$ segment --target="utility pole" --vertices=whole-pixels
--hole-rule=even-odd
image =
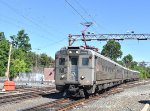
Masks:
[[[36,74],[38,71],[38,63],[39,65],[38,54],[40,53],[38,53],[40,49],[35,49],[37,50],[36,63]]]
[[[8,82],[9,80],[9,75],[10,77],[9,73],[10,75],[9,69],[10,71],[10,62],[11,54],[12,46],[12,42],[10,42],[9,54],[7,67],[6,75]]]

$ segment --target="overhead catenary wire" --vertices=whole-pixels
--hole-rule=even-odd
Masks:
[[[34,48],[31,49],[44,49],[50,46],[51,47],[58,45],[62,45],[59,43],[61,43],[68,38],[65,38],[67,37],[64,38],[60,40],[55,42],[51,42],[48,44],[44,46],[43,47],[43,43],[42,46],[37,48],[38,47]],[[19,26],[10,21],[6,21],[6,19],[4,20],[0,18],[0,22],[10,24],[12,24],[12,26],[19,27]],[[38,37],[43,38],[43,36],[39,35],[38,36]],[[30,29],[28,32],[30,32],[31,33]],[[36,34],[35,32],[34,34]]]
[[[54,42],[52,42],[44,46],[42,45],[41,47],[35,48],[33,49],[42,49],[40,48],[44,49],[48,47],[48,46],[53,47],[55,44],[55,46],[60,44],[57,43],[60,43],[67,39],[66,37],[58,41]],[[12,24],[14,26],[19,27],[19,26],[12,22],[5,19],[0,18],[0,22],[4,21],[3,22],[3,23]],[[40,35],[42,36],[38,35],[38,37],[43,38],[45,36]],[[28,32],[32,33],[30,30]],[[35,32],[34,34],[36,34]]]
[[[67,1],[69,0],[65,0],[66,3],[79,15],[82,19],[83,20],[86,22],[88,22],[82,14],[69,2]],[[97,29],[94,29],[96,28],[92,26],[93,30],[96,30],[94,31],[98,33]]]
[[[28,16],[25,16],[33,20],[32,21],[36,21],[36,23],[40,23],[41,24],[41,26],[44,26],[44,30],[46,28],[47,29],[57,30],[57,36],[58,34],[66,34],[63,31],[60,30],[60,28],[58,26],[55,25],[55,26],[53,26],[51,25],[50,27],[47,23],[44,22],[45,21],[44,18],[42,18],[42,22],[40,18],[41,16],[37,16],[38,15],[30,16],[28,15]],[[59,23],[60,25],[63,25]],[[23,12],[21,12],[23,14]],[[24,14],[25,15],[25,14]],[[56,26],[56,27],[55,26]],[[58,30],[59,29],[59,30]]]
[[[74,5],[69,4],[71,3],[67,1],[69,0],[65,0],[65,1],[77,14],[86,22],[88,21],[78,12],[79,11],[72,6]]]
[[[97,22],[92,15],[88,13],[88,11],[77,1],[79,0],[74,0],[79,7],[84,11],[84,13],[88,15],[88,16],[99,28],[100,30],[101,28],[106,29],[98,23]]]
[[[88,22],[78,10],[72,5],[70,4],[72,3],[68,2],[68,0],[65,0],[65,1],[77,14],[86,22]],[[92,27],[98,34],[98,31],[92,26]],[[87,11],[85,12],[88,13]],[[84,8],[84,10],[85,10],[85,9]],[[88,15],[89,15],[90,14],[88,14]]]
[[[8,19],[4,19],[0,18],[0,22],[4,23],[5,24],[11,24],[11,25],[16,27],[19,28],[23,29],[24,28],[20,28],[22,27],[18,25],[11,21],[9,20],[11,19],[6,20]],[[45,35],[40,35],[36,33],[34,33],[32,34],[36,34],[36,36],[42,39],[52,40],[50,38],[43,36]],[[30,30],[29,30],[26,31],[31,33],[34,31],[31,32]],[[55,42],[51,42],[54,43],[55,43]],[[59,41],[55,41],[57,42]],[[56,45],[57,45],[57,44],[56,43]]]
[[[49,43],[48,45],[43,46],[43,43],[41,47],[36,48],[37,49],[42,49],[40,48],[44,49],[48,47],[48,46],[52,46],[51,47],[55,45],[59,45],[61,44],[57,44],[62,42],[67,39],[69,39],[65,37],[65,38],[62,39],[58,41]],[[0,18],[0,22],[6,23],[8,24],[12,24],[13,26],[20,27],[12,22],[8,21],[6,22],[6,19],[4,20]],[[45,36],[39,35],[38,36],[38,37],[43,38]],[[30,32],[31,33],[30,29],[28,32]],[[36,33],[35,32],[35,34],[36,34]],[[35,49],[35,48],[34,48],[34,49]]]
[[[34,25],[39,28],[43,30],[49,34],[54,36],[54,34],[50,33],[52,32],[46,31],[48,30],[42,27],[42,26],[31,19],[18,12],[15,8],[10,5],[2,0],[1,0],[0,4],[1,3],[6,6],[20,16]],[[53,41],[55,40],[49,38],[50,40],[55,42],[57,41]]]
[[[41,47],[37,47],[39,48],[42,49],[40,48],[44,49],[48,47],[48,46],[53,47],[55,45],[61,45],[57,43],[60,43],[66,40],[67,39],[67,40],[68,42],[68,38],[67,38],[66,37],[56,42],[51,43]]]
[[[17,10],[7,3],[3,1],[1,3],[6,6],[13,11],[18,15],[20,16],[31,23],[35,26],[39,27],[40,28],[45,31],[46,31],[46,29],[42,27],[42,26],[35,22],[34,23],[34,19],[33,21],[30,17],[30,19],[22,14],[23,13],[19,13]],[[53,41],[53,42],[49,44],[51,45],[52,43],[52,45],[56,44],[54,45],[59,45],[55,43],[61,43],[62,41],[63,40],[55,41],[53,40],[48,37],[42,36],[40,37],[43,38]],[[51,32],[47,31],[47,33],[52,34]],[[18,27],[21,27],[17,25],[16,25]],[[66,39],[68,38],[64,38],[62,39]],[[38,36],[40,36],[39,34]],[[14,23],[13,24],[15,25]],[[31,32],[31,31],[30,30],[30,32]]]

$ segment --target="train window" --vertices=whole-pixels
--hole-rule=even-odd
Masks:
[[[102,70],[104,71],[104,66],[102,66]]]
[[[82,58],[82,65],[88,65],[89,63],[89,58]]]
[[[110,68],[108,68],[108,72],[111,72]]]
[[[60,68],[59,71],[59,73],[64,73],[64,68]]]
[[[65,65],[65,58],[59,58],[59,65]]]
[[[99,57],[95,56],[95,60],[96,59]]]
[[[105,71],[107,72],[107,67],[106,65]]]
[[[117,68],[117,73],[119,73],[119,70]]]
[[[77,65],[78,59],[79,58],[71,58],[71,64],[73,65]]]

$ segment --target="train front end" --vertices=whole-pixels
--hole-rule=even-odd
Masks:
[[[69,95],[77,97],[85,97],[86,94],[90,93],[90,90],[92,93],[92,89],[94,78],[94,57],[92,51],[89,51],[80,47],[69,47],[66,49],[62,49],[56,53],[55,58],[55,79],[56,89],[60,91],[64,92],[64,95]]]

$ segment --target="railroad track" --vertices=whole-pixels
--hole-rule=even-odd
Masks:
[[[22,90],[21,88],[20,92],[22,93],[17,94],[19,93],[13,94],[9,94],[4,96],[0,96],[0,105],[2,105],[8,103],[12,103],[16,102],[14,103],[21,101],[26,100],[24,99],[29,99],[33,98],[38,97],[49,94],[55,91],[56,91],[55,88],[50,87],[48,88],[41,88],[27,89],[23,90],[25,89]]]
[[[113,89],[110,91],[108,91],[104,93],[99,95],[92,96],[91,95],[88,99],[84,98],[78,100],[72,99],[65,98],[67,99],[62,98],[54,101],[39,105],[34,107],[28,108],[21,110],[22,111],[54,111],[52,110],[57,111],[64,111],[69,110],[75,107],[83,104],[84,103],[88,102],[92,100],[98,99],[104,97],[106,97],[110,95],[118,93],[124,90],[119,88],[117,89]]]
[[[111,89],[100,94],[93,95],[88,98],[89,99],[84,98],[77,100],[71,99],[65,98],[67,99],[62,98],[54,101],[39,105],[34,107],[28,108],[21,110],[22,111],[54,111],[52,110],[57,111],[65,111],[70,110],[85,103],[101,98],[108,97],[110,95],[116,94],[125,91],[123,90],[129,88],[134,87],[140,85],[146,84],[141,82],[139,83],[135,82],[131,82],[131,83],[124,84],[117,87],[111,88]],[[150,82],[145,82],[148,83]]]
[[[36,92],[43,91],[51,90],[53,87],[42,87],[40,88],[18,88],[13,91],[9,91],[3,92],[0,93],[1,94],[0,97],[2,96],[6,96],[15,94],[20,93],[31,92],[36,91],[34,92],[38,91]]]

